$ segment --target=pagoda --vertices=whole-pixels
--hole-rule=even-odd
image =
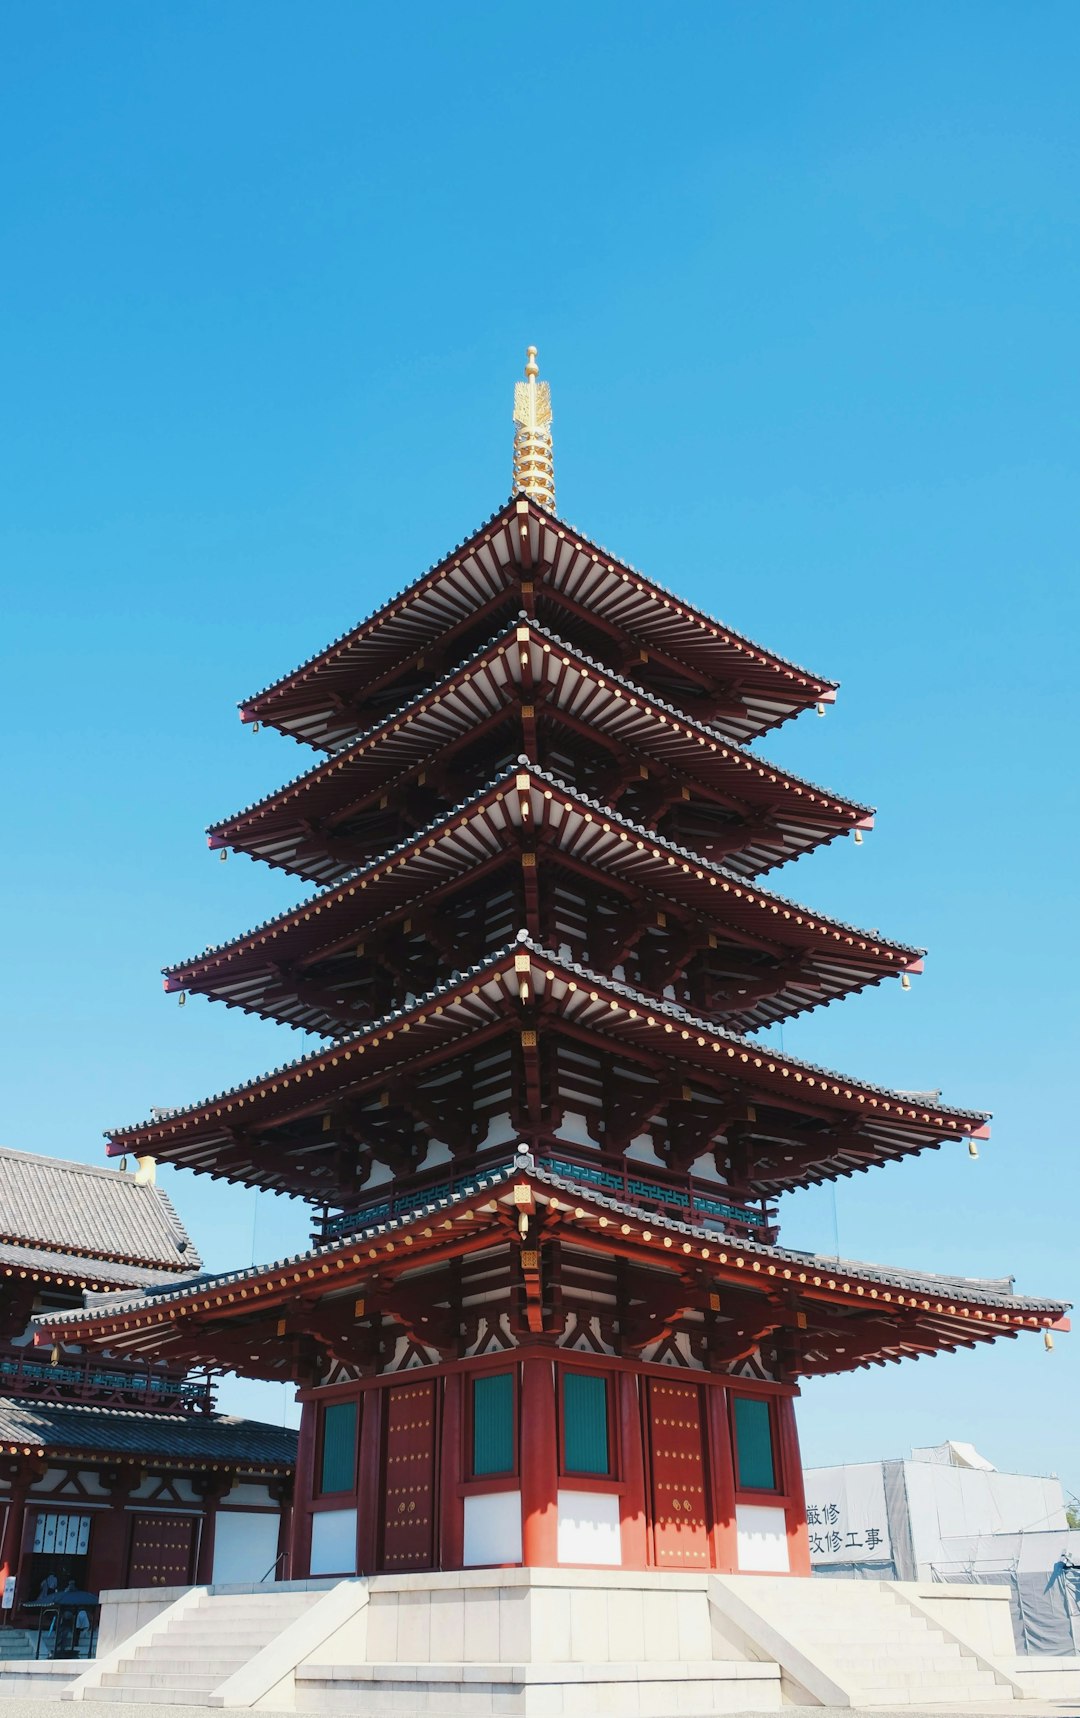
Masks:
[[[319,1220],[311,1251],[292,1259],[123,1297],[42,1320],[40,1331],[123,1356],[295,1381],[303,1404],[290,1567],[293,1578],[511,1565],[810,1573],[794,1404],[800,1379],[1060,1326],[1065,1307],[991,1283],[819,1258],[778,1244],[777,1195],[988,1135],[987,1115],[814,1066],[761,1041],[760,1030],[889,979],[907,988],[924,951],[804,907],[774,888],[773,871],[842,836],[861,841],[872,811],[767,761],[750,743],[835,697],[836,686],[716,622],[564,523],[555,510],[550,397],[531,350],[515,393],[514,494],[479,530],[370,618],[241,706],[242,720],[289,736],[316,756],[287,786],[211,827],[209,844],[287,870],[312,887],[296,908],[166,970],[167,991],[206,998],[320,1035],[322,1047],[222,1094],[111,1134],[108,1148],[309,1200]]]

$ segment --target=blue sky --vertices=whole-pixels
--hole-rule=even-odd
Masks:
[[[125,5],[9,7],[0,29],[0,145],[6,162],[0,343],[5,811],[0,1141],[97,1162],[103,1129],[247,1077],[304,1047],[288,1030],[163,997],[158,969],[295,899],[296,884],[241,859],[219,865],[201,831],[303,767],[293,743],[240,728],[234,705],[401,588],[498,505],[509,491],[511,387],[531,341],[553,386],[560,511],[578,526],[743,631],[843,683],[836,709],[770,737],[765,753],[880,809],[877,831],[773,874],[785,893],[931,949],[925,977],[812,1015],[786,1028],[786,1049],[875,1079],[995,1111],[993,1139],[975,1164],[958,1148],[783,1201],[784,1238],[850,1256],[974,1274],[1016,1274],[1021,1290],[1076,1294],[1075,718],[1078,209],[1077,8],[971,4],[547,5],[541,14],[493,5]],[[1080,1408],[1075,1344],[1035,1340],[826,1381],[807,1388],[800,1422],[808,1461],[885,1456],[949,1437],[970,1439],[1001,1465],[1080,1477],[1070,1429]],[[272,1255],[305,1239],[302,1207],[165,1171],[162,1178],[214,1267]],[[226,1386],[226,1405],[278,1419],[286,1407],[278,1387]]]

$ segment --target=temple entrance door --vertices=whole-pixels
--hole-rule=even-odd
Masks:
[[[433,1563],[434,1531],[435,1387],[432,1381],[390,1388],[387,1393],[385,1510],[383,1528],[382,1567],[389,1572],[429,1569]]]
[[[127,1583],[130,1587],[183,1586],[191,1584],[195,1541],[196,1520],[193,1516],[145,1514],[135,1514],[132,1518]]]
[[[696,1385],[654,1380],[649,1381],[649,1424],[651,1467],[651,1509],[655,1562],[658,1567],[708,1568],[709,1564],[704,1462],[700,1391]]]

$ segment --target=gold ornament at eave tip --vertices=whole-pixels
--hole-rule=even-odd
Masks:
[[[549,383],[538,381],[537,348],[527,347],[526,380],[515,385],[514,412],[513,491],[531,497],[551,512],[555,511],[555,493],[551,428],[552,413]]]

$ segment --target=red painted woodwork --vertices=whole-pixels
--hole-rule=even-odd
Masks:
[[[446,1377],[443,1387],[442,1419],[439,1445],[440,1453],[439,1566],[444,1569],[457,1569],[462,1566],[464,1551],[464,1508],[459,1484],[465,1472],[465,1455],[463,1403],[465,1379],[461,1372],[455,1372]]]
[[[809,1575],[811,1571],[803,1476],[793,1398],[785,1397],[776,1401],[773,1408],[778,1437],[782,1482],[787,1499],[786,1519],[789,1565],[792,1574]]]
[[[648,1387],[653,1533],[656,1565],[661,1568],[679,1567],[703,1569],[709,1566],[708,1524],[700,1394],[698,1385],[673,1381],[651,1380]]]
[[[361,1574],[373,1574],[379,1567],[380,1500],[383,1492],[382,1460],[383,1438],[382,1391],[371,1390],[362,1395],[359,1450],[357,1470],[358,1502],[357,1533],[357,1571]],[[302,1572],[308,1572],[306,1562]]]
[[[522,1503],[522,1560],[526,1566],[554,1566],[557,1562],[557,1493],[558,1489],[556,1384],[554,1365],[549,1358],[525,1361],[522,1370],[520,1425],[520,1460]]]
[[[196,1518],[189,1515],[140,1514],[133,1515],[131,1522],[127,1585],[131,1587],[174,1586],[187,1585],[191,1580],[195,1538]]]
[[[8,1495],[2,1542],[0,1546],[0,1584],[10,1574],[18,1572],[20,1564],[26,1512],[27,1494],[31,1481],[29,1477],[16,1477],[12,1482]]]
[[[382,1567],[389,1572],[427,1569],[433,1566],[435,1505],[434,1488],[435,1477],[436,1389],[434,1380],[394,1387],[387,1391],[386,1426],[386,1479],[382,1553]]]
[[[621,1549],[623,1565],[629,1568],[644,1568],[648,1561],[648,1530],[643,1443],[642,1405],[639,1394],[639,1380],[632,1371],[624,1370],[617,1375],[617,1398],[619,1473],[623,1486],[620,1502]]]
[[[714,1568],[734,1570],[738,1569],[734,1458],[727,1391],[721,1387],[706,1388],[705,1397],[707,1447],[709,1452],[711,1561]]]
[[[309,1401],[303,1404],[299,1434],[295,1485],[297,1500],[310,1500],[314,1492],[314,1468],[317,1420],[319,1410],[317,1404]],[[311,1522],[309,1509],[296,1506],[292,1513],[289,1542],[289,1567],[291,1572],[303,1570],[306,1575],[310,1560]]]

